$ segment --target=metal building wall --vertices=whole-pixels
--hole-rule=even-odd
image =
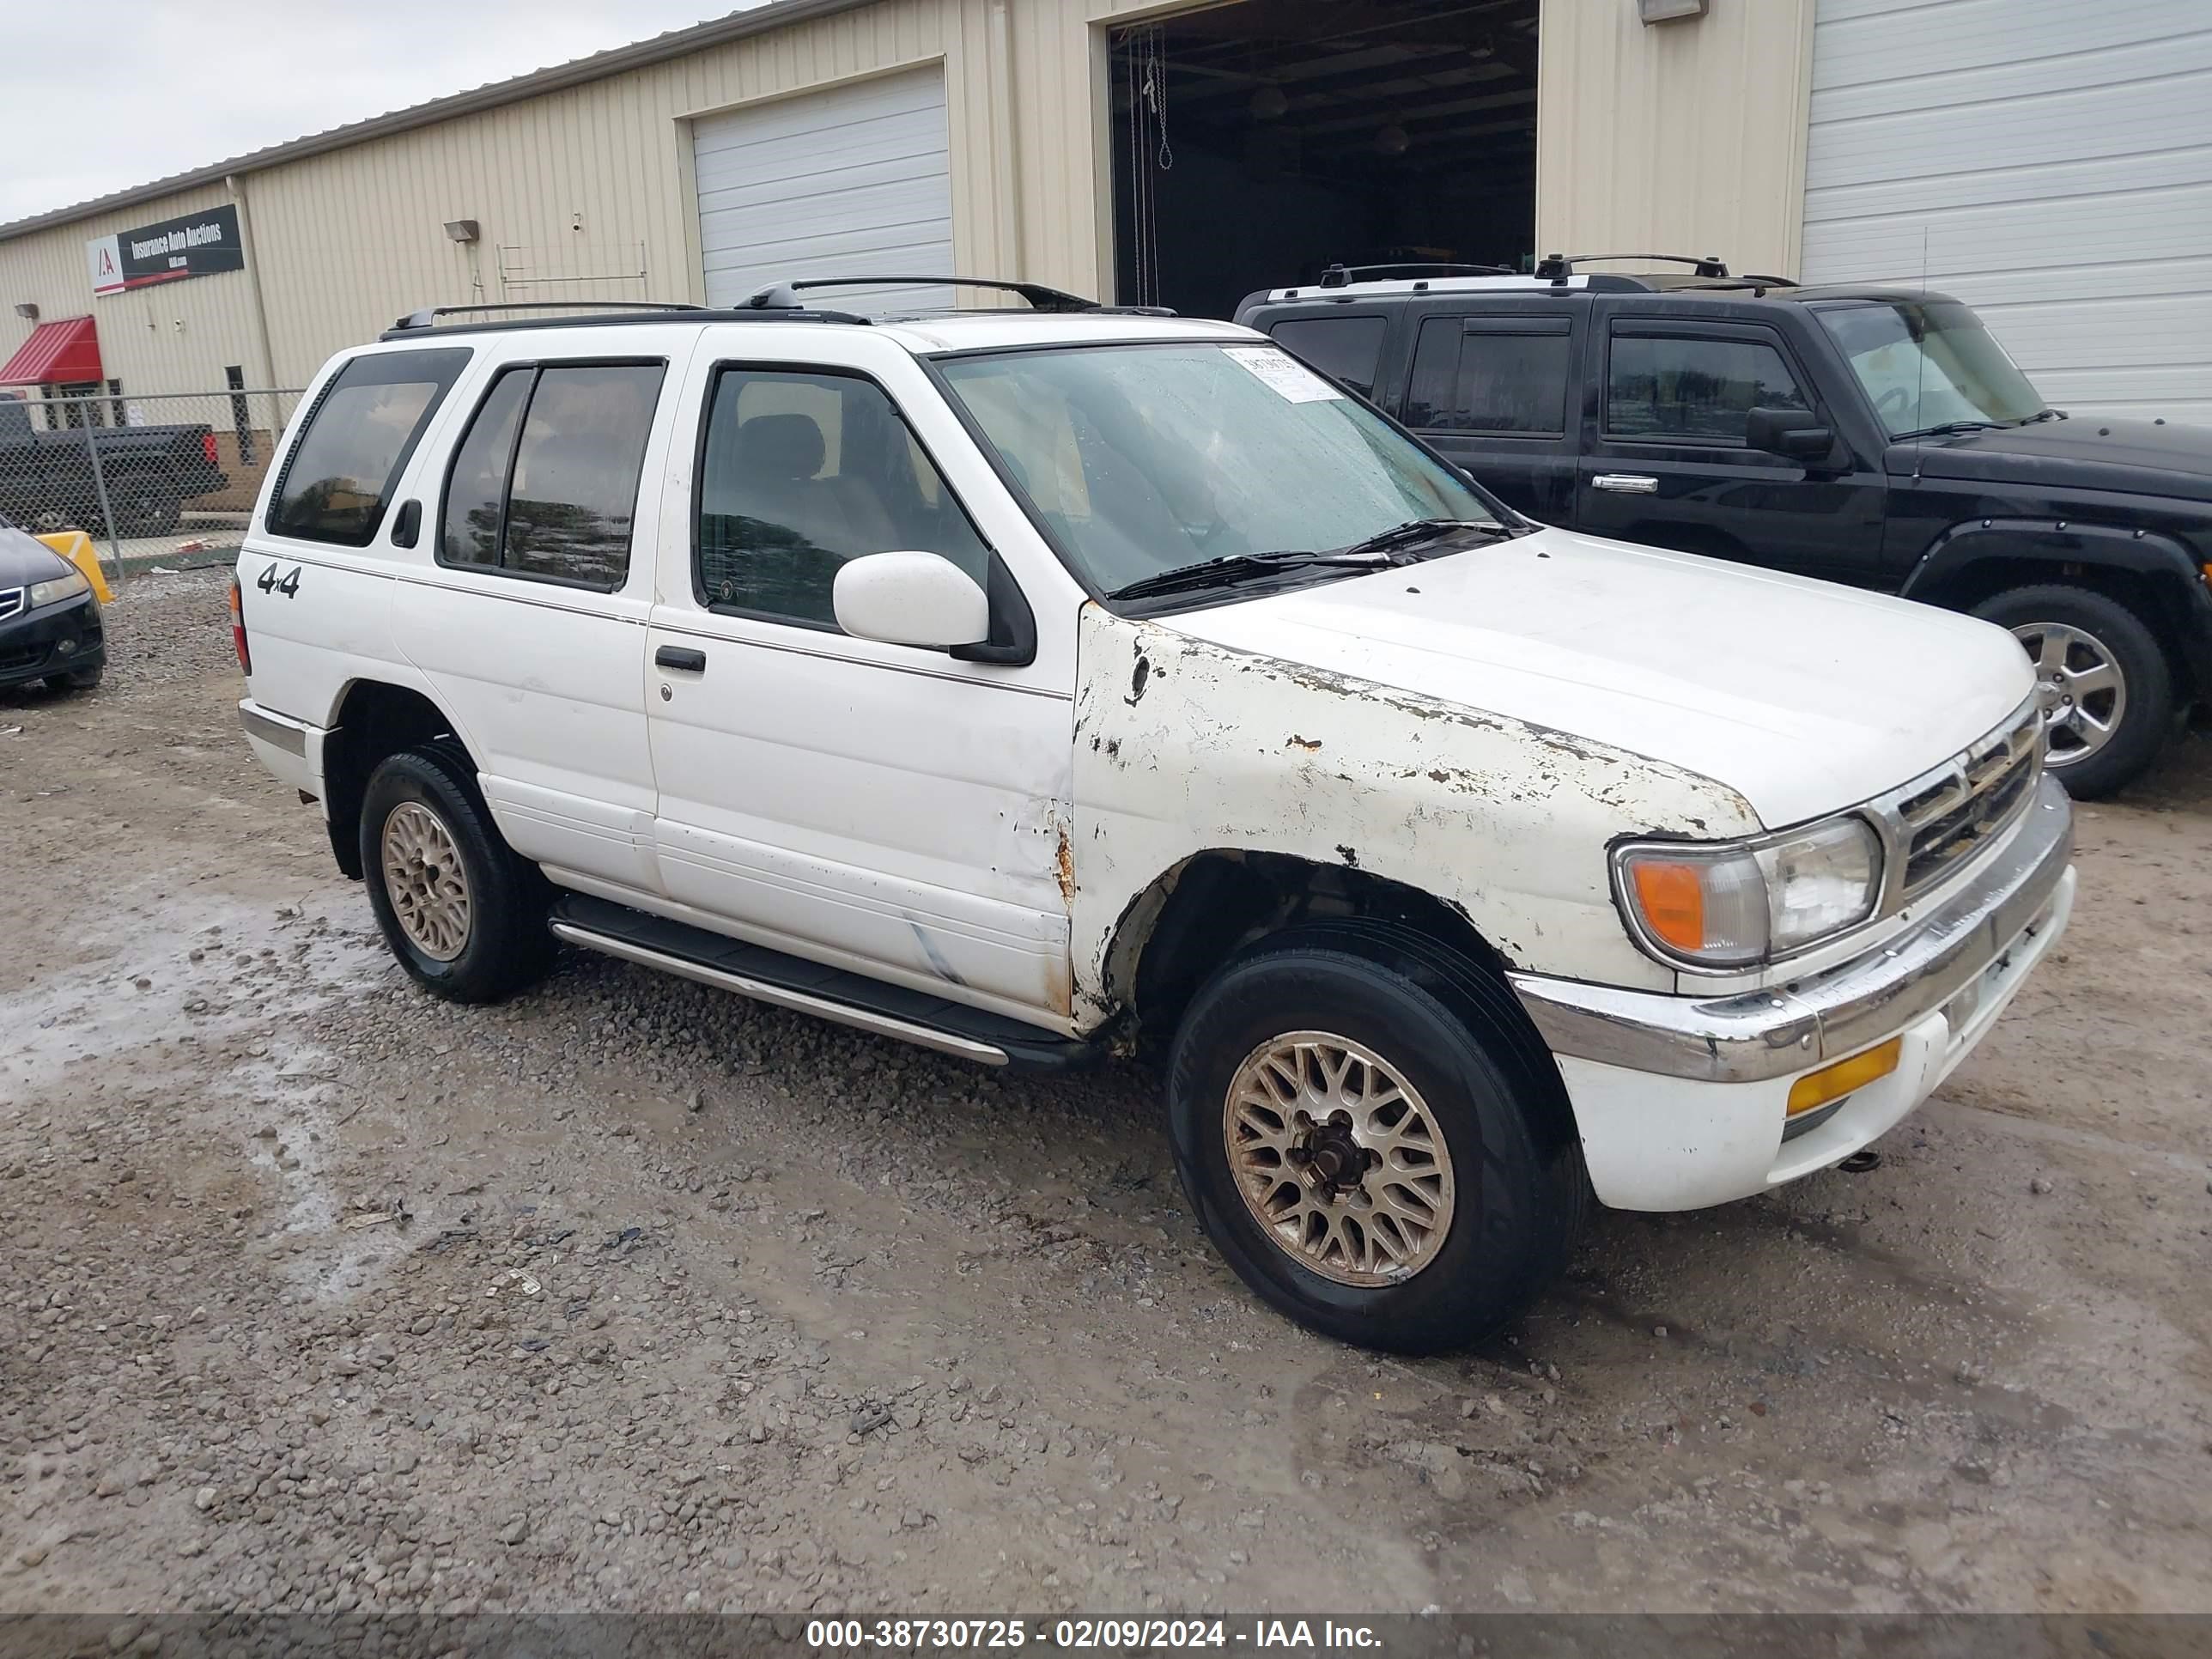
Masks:
[[[11,355],[39,324],[88,314],[96,319],[103,366],[109,378],[120,380],[126,394],[222,387],[227,366],[240,365],[249,385],[262,386],[249,276],[243,272],[223,273],[100,297],[93,295],[84,244],[92,239],[224,204],[233,198],[219,184],[106,213],[0,243],[0,361]],[[14,306],[28,301],[40,308],[37,322],[15,317]]]
[[[1538,106],[1537,233],[1540,252],[1651,252],[1723,257],[1733,270],[1796,275],[1800,251],[1814,20],[1814,0],[1711,0],[1705,16],[1644,26],[1633,0],[1541,0]]]
[[[507,299],[703,298],[690,173],[690,118],[843,80],[937,63],[946,75],[955,248],[962,267],[1104,294],[1113,281],[1107,38],[1109,26],[1196,9],[1212,0],[878,0],[555,91],[270,166],[240,178],[278,383],[300,385],[333,349],[371,336],[413,306]],[[1719,251],[1740,268],[1791,268],[1801,208],[1812,0],[1711,0],[1711,15],[1692,22],[1641,27],[1632,0],[1543,0],[1537,220],[1541,248]],[[161,391],[219,385],[224,365],[258,362],[250,276],[220,275],[94,302],[82,266],[86,238],[228,199],[218,186],[0,240],[0,345],[28,332],[5,307],[32,298],[49,319],[92,311],[125,386]],[[479,222],[479,242],[453,244],[441,226],[464,217]]]

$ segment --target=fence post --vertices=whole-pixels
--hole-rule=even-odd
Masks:
[[[88,404],[82,411],[83,435],[100,508],[115,571],[114,589],[119,594],[125,584],[124,560],[95,439],[91,408]]]

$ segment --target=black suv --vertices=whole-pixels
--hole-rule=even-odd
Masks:
[[[2212,428],[2067,415],[2049,406],[1966,305],[1939,294],[1883,287],[1802,287],[1777,277],[1735,277],[1710,258],[1683,277],[1583,272],[1554,256],[1529,276],[1456,274],[1449,268],[1332,269],[1320,283],[1252,295],[1237,317],[1385,410],[1528,517],[1596,534],[1772,567],[1960,609],[2013,629],[2037,665],[2053,769],[2077,796],[2107,794],[2149,765],[2184,708],[2212,690]]]

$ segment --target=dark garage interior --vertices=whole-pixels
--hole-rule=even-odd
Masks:
[[[1538,7],[1536,0],[1240,0],[1115,32],[1112,43],[1117,295],[1123,303],[1162,304],[1189,315],[1227,317],[1248,292],[1314,280],[1330,264],[1429,262],[1522,266],[1533,251]]]

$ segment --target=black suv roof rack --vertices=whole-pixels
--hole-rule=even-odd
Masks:
[[[1567,256],[1548,254],[1537,264],[1534,275],[1539,279],[1561,284],[1576,274],[1576,265],[1583,263],[1635,259],[1692,266],[1693,275],[1700,278],[1726,279],[1730,276],[1727,265],[1717,256],[1693,257],[1655,253],[1586,253]]]
[[[1489,264],[1464,264],[1440,261],[1404,261],[1352,266],[1334,263],[1325,269],[1316,286],[1325,289],[1346,287],[1357,278],[1377,273],[1419,271],[1441,274],[1514,276],[1521,274],[1511,267]]]

